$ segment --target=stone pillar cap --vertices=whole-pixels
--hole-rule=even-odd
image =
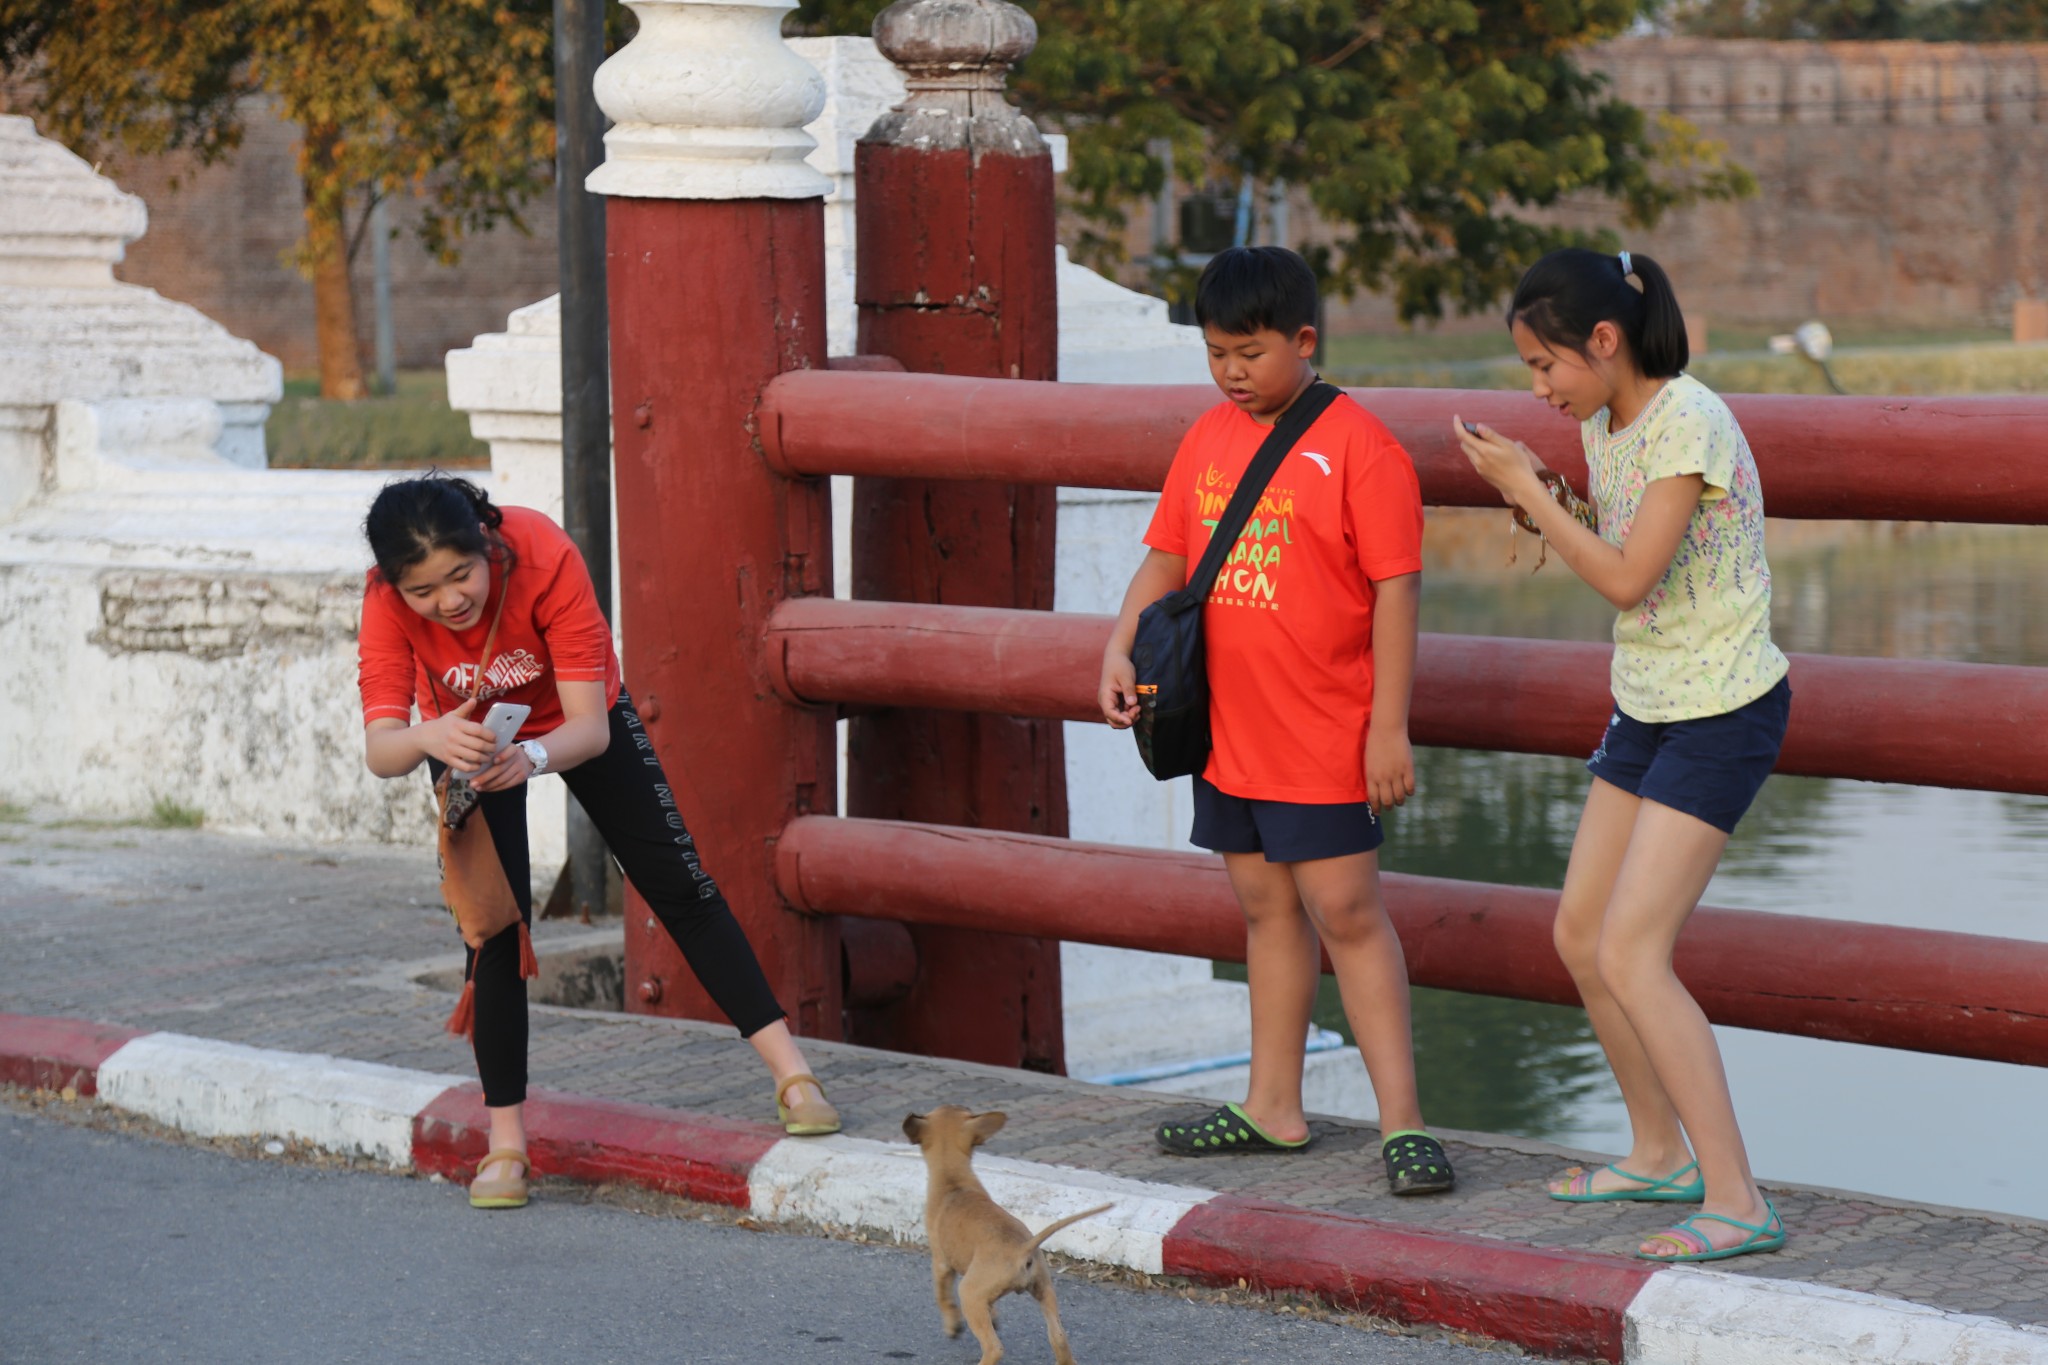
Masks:
[[[1048,154],[1047,142],[1031,120],[1008,102],[1005,86],[1010,69],[1036,46],[1038,28],[1029,14],[1007,0],[898,0],[876,18],[873,29],[877,48],[903,71],[907,97],[902,105],[877,121],[862,142],[932,150],[969,150],[977,157],[990,151],[1023,157]]]
[[[53,286],[112,282],[112,266],[123,258],[126,243],[144,235],[148,215],[142,199],[122,191],[67,148],[38,134],[30,118],[0,114],[0,285]]]

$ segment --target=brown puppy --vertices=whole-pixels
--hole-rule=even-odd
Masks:
[[[1038,1249],[1045,1240],[1066,1226],[1114,1207],[1105,1205],[1059,1220],[1034,1236],[1022,1222],[995,1203],[971,1170],[971,1152],[1003,1127],[1007,1117],[999,1112],[977,1114],[949,1104],[924,1115],[907,1115],[902,1128],[921,1149],[928,1167],[927,1232],[931,1250],[935,1295],[948,1336],[958,1336],[963,1317],[983,1349],[979,1365],[995,1365],[1004,1355],[994,1324],[994,1300],[1016,1292],[1029,1292],[1041,1305],[1056,1365],[1076,1365],[1058,1315],[1049,1265]],[[957,1278],[959,1306],[955,1307],[954,1285]]]

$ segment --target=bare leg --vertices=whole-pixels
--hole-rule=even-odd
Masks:
[[[523,1104],[486,1109],[489,1122],[489,1135],[488,1151],[511,1150],[525,1153],[527,1149],[527,1138],[523,1123]],[[516,1164],[509,1161],[499,1160],[480,1168],[477,1174],[479,1179],[494,1179],[510,1177],[516,1173]]]
[[[1251,1008],[1251,1063],[1245,1110],[1269,1136],[1281,1141],[1299,1141],[1309,1135],[1301,1098],[1306,1037],[1320,971],[1320,946],[1287,865],[1268,863],[1262,854],[1223,854],[1234,892],[1247,919],[1247,969]]]
[[[770,1069],[778,1087],[790,1076],[807,1074],[809,1069],[785,1020],[778,1020],[753,1034],[747,1040]],[[806,1082],[790,1089],[784,1102],[792,1105],[812,1099],[824,1099],[822,1092],[812,1083]]]
[[[1382,1132],[1422,1129],[1423,1123],[1416,1083],[1410,1016],[1410,988],[1399,938],[1386,913],[1381,892],[1377,851],[1291,864],[1292,875],[1303,902],[1329,952],[1343,1003],[1376,1096]]]
[[[1642,805],[1639,799],[1595,777],[1576,834],[1554,928],[1555,946],[1578,987],[1590,1020],[1619,1085],[1630,1120],[1633,1145],[1619,1166],[1630,1173],[1659,1178],[1676,1173],[1692,1159],[1675,1109],[1625,1012],[1601,978],[1597,960],[1602,928]],[[1637,1189],[1643,1186],[1601,1170],[1593,1176],[1592,1190]],[[1569,1178],[1553,1180],[1549,1188],[1562,1192]]]
[[[1604,923],[1598,950],[1599,975],[1622,1009],[1693,1142],[1705,1182],[1704,1211],[1760,1226],[1769,1214],[1750,1169],[1717,1043],[1707,1018],[1671,969],[1674,941],[1703,894],[1725,846],[1727,835],[1702,820],[1647,800],[1641,806]],[[1732,1246],[1747,1235],[1727,1225],[1705,1220],[1697,1228],[1717,1246]],[[1646,1252],[1669,1251],[1668,1245],[1645,1243]]]

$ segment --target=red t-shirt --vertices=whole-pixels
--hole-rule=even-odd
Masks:
[[[1249,799],[1328,804],[1365,801],[1364,745],[1373,699],[1372,621],[1376,594],[1372,581],[1420,572],[1423,519],[1419,485],[1410,457],[1380,422],[1346,395],[1328,407],[1281,464],[1205,603],[1204,634],[1211,700],[1212,754],[1203,775],[1221,791]],[[1227,401],[1208,411],[1182,439],[1144,542],[1152,548],[1187,557],[1190,575],[1241,476],[1270,430]]]
[[[507,700],[532,707],[519,737],[539,737],[562,725],[564,718],[556,688],[557,681],[603,681],[607,707],[617,702],[622,679],[610,629],[598,607],[592,582],[580,553],[564,531],[544,514],[525,508],[505,507],[499,534],[514,554],[512,569],[492,565],[492,592],[477,623],[460,632],[417,614],[373,568],[368,575],[359,638],[359,683],[365,722],[386,716],[411,721],[415,701],[423,720],[457,707],[476,685],[475,672],[501,596],[509,588],[491,662],[477,694],[481,701]]]

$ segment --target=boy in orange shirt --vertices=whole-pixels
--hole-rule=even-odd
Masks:
[[[1221,854],[1245,917],[1252,1018],[1251,1079],[1245,1102],[1157,1130],[1161,1147],[1181,1155],[1301,1151],[1310,1141],[1302,1100],[1304,1045],[1319,977],[1319,942],[1326,947],[1378,1102],[1389,1187],[1394,1195],[1448,1191],[1454,1177],[1441,1145],[1424,1131],[1416,1089],[1404,956],[1382,900],[1376,851],[1384,836],[1374,810],[1402,804],[1415,788],[1407,722],[1417,636],[1422,506],[1412,461],[1382,424],[1348,397],[1338,397],[1281,464],[1204,604],[1213,752],[1195,785],[1192,842]],[[1238,482],[1274,423],[1315,381],[1317,287],[1310,267],[1291,250],[1234,247],[1212,258],[1197,286],[1196,305],[1215,381],[1228,399],[1201,417],[1181,442],[1145,540],[1150,550],[1131,582],[1105,656],[1098,703],[1111,726],[1127,729],[1140,713],[1130,652],[1142,609],[1183,585]]]

